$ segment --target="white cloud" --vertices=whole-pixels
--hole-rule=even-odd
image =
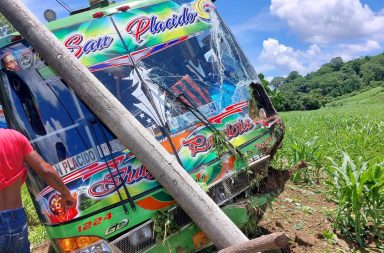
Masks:
[[[299,60],[302,53],[292,48],[279,43],[279,41],[271,38],[263,42],[263,49],[260,55],[260,59],[263,63],[275,66],[277,68],[289,71],[295,70],[300,72],[304,72],[305,68]]]
[[[314,44],[312,44],[307,51],[308,56],[314,56],[318,55],[321,51],[320,47],[318,45]]]
[[[274,39],[270,38],[263,42],[263,48],[258,60],[260,62],[255,64],[257,71],[264,73],[268,73],[275,70],[287,74],[292,71],[297,71],[303,75],[317,70],[322,65],[329,62],[332,58],[340,56],[345,61],[349,61],[362,55],[366,55],[375,51],[380,51],[382,47],[380,46],[379,42],[371,40],[358,44],[346,44],[322,45],[312,44],[305,50],[298,50],[287,46]]]
[[[379,42],[371,40],[366,40],[368,41],[357,44],[338,44],[334,46],[329,49],[331,51],[335,54],[337,53],[337,55],[342,57],[345,61],[351,60],[359,56],[372,54],[372,52],[377,53],[375,54],[382,52],[382,47]]]
[[[370,51],[380,49],[380,45],[377,41],[369,40],[364,44],[353,44],[345,45],[345,47],[349,52],[350,50],[353,54],[357,53],[361,53],[370,52]]]
[[[252,31],[261,32],[269,32],[278,30],[281,26],[280,21],[270,15],[270,13],[266,11],[260,13],[256,16],[240,24],[234,25],[231,29],[235,34]]]
[[[287,22],[290,28],[304,38],[307,42],[321,44],[345,39],[380,38],[384,38],[384,10],[377,14],[371,10],[368,5],[362,5],[360,0],[271,0],[270,10],[272,14]]]
[[[266,63],[266,61],[261,61],[261,63],[256,62],[252,63],[257,67],[256,71],[261,73],[268,72],[277,68],[272,64]]]

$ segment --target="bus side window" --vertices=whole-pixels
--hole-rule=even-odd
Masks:
[[[55,145],[57,156],[60,162],[61,161],[62,161],[66,159],[67,157],[67,151],[63,143],[61,142],[57,142]]]
[[[15,73],[10,71],[4,71],[7,76],[12,89],[13,89],[23,107],[24,111],[31,126],[35,133],[39,135],[45,135],[46,131],[44,126],[39,112],[31,91],[24,81]]]

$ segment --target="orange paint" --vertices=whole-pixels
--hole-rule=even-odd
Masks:
[[[172,138],[173,143],[176,149],[177,150],[179,151],[182,147],[182,142],[190,135],[192,131],[185,131],[183,133]],[[170,153],[173,154],[173,151],[169,142],[170,141],[164,141],[160,144]],[[201,123],[197,124],[196,123],[195,128],[197,128],[199,127],[203,124]]]
[[[141,200],[137,201],[136,204],[142,208],[144,209],[151,210],[158,210],[168,206],[172,205],[176,203],[175,201],[165,201],[167,202],[159,201],[151,196]]]

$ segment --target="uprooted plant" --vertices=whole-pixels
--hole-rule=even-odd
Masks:
[[[154,235],[157,243],[162,243],[163,245],[165,241],[167,237],[175,233],[180,229],[179,225],[175,222],[174,217],[172,212],[169,212],[169,208],[165,208],[160,210],[159,210],[152,216],[153,226]]]
[[[290,155],[289,154],[290,160],[290,165],[292,166],[300,162],[300,161],[304,161],[308,164],[309,168],[305,170],[301,170],[294,174],[293,173],[292,181],[295,183],[300,182],[311,183],[317,183],[320,177],[320,169],[321,167],[319,149],[321,146],[319,143],[319,138],[320,137],[316,136],[308,141],[304,141],[293,138],[290,139],[289,151]]]

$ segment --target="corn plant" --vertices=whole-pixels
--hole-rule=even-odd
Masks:
[[[337,160],[342,159],[340,151],[345,150],[354,160],[360,156],[364,156],[364,160],[373,163],[379,163],[384,161],[384,143],[381,138],[384,134],[384,104],[379,103],[362,106],[353,107],[326,108],[314,111],[280,113],[286,126],[286,136],[283,143],[283,147],[276,156],[276,161],[274,165],[283,166],[283,168],[292,167],[300,157],[304,157],[311,167],[307,173],[313,173],[313,175],[322,175],[321,168],[331,164],[325,157],[332,157]],[[304,175],[296,174],[295,177],[302,181]],[[313,152],[317,146],[319,146],[317,151]]]
[[[40,224],[37,213],[36,212],[30,196],[25,185],[22,188],[22,199],[23,205],[26,211],[27,215],[27,220],[28,224],[30,227],[37,226]]]
[[[371,228],[375,231],[377,237],[382,238],[384,234],[383,230],[384,214],[384,167],[380,165],[376,165],[372,166],[365,162],[358,161],[356,164],[347,153],[343,153],[343,161],[341,165],[330,159],[333,165],[326,168],[329,174],[329,178],[327,182],[329,186],[332,198],[337,204],[335,223],[335,229],[340,230],[344,234],[352,238],[361,245],[364,246],[364,238],[369,235]]]
[[[370,179],[366,184],[364,188],[364,197],[366,201],[366,205],[364,207],[364,213],[366,214],[368,221],[372,226],[374,234],[378,237],[379,240],[384,240],[384,164],[378,165],[373,166],[371,170],[369,175]]]

